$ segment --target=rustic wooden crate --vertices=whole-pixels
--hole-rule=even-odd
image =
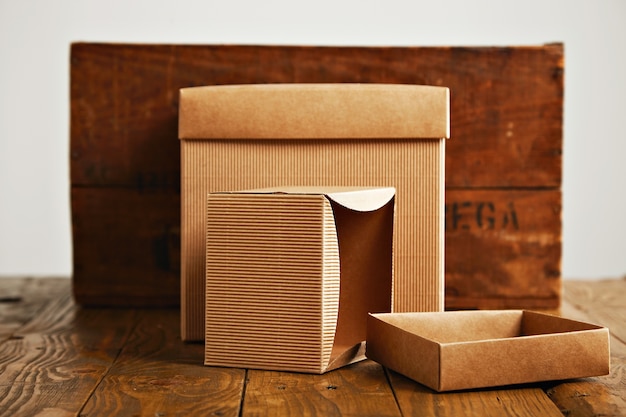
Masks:
[[[563,46],[559,44],[523,47],[314,47],[283,46],[150,45],[76,43],[71,46],[71,196],[74,254],[73,288],[76,300],[83,305],[160,306],[179,304],[180,240],[180,154],[177,136],[178,91],[180,87],[243,83],[319,82],[407,83],[449,86],[451,93],[451,138],[446,144],[446,308],[553,308],[559,306],[561,290],[561,200],[563,78]]]

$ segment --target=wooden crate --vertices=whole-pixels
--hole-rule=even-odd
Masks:
[[[521,47],[347,47],[148,45],[76,43],[71,46],[71,195],[74,253],[73,291],[77,302],[86,305],[162,306],[179,304],[180,242],[180,154],[177,134],[178,88],[190,86],[247,83],[319,82],[404,83],[448,86],[451,90],[451,138],[446,144],[446,308],[554,308],[559,306],[561,290],[561,200],[563,80],[563,48],[561,44]]]

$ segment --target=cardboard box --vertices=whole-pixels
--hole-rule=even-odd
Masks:
[[[182,164],[181,193],[181,327],[183,340],[200,340],[204,339],[205,217],[206,196],[208,192],[283,186],[356,186],[395,187],[398,193],[397,216],[398,231],[395,235],[394,288],[393,307],[395,311],[439,311],[443,309],[444,259],[444,190],[445,138],[449,137],[449,90],[444,87],[372,84],[274,84],[185,88],[180,91],[179,132]]]
[[[360,189],[281,188],[269,190],[209,194],[207,207],[206,308],[205,365],[321,373],[363,359],[368,312],[391,312],[393,260],[394,188]]]
[[[368,318],[366,356],[437,391],[446,391],[605,375],[609,373],[609,332],[607,328],[540,313],[521,310],[498,310],[494,311],[462,311],[438,313],[371,314]]]

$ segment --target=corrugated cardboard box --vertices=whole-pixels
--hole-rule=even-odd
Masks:
[[[436,313],[373,314],[368,317],[366,356],[437,391],[445,391],[604,375],[609,374],[609,330],[602,327],[536,312],[517,310],[499,311],[464,311]]]
[[[368,312],[389,312],[391,308],[393,259],[394,188],[366,189],[281,188],[269,190],[209,194],[207,207],[206,308],[205,365],[211,365],[320,373],[363,359]]]
[[[200,340],[204,337],[205,217],[206,196],[208,192],[284,186],[360,186],[395,187],[398,194],[393,307],[395,311],[439,311],[443,310],[444,261],[444,191],[445,139],[449,137],[449,90],[444,87],[372,84],[273,84],[184,88],[180,92],[179,135],[181,142],[181,326],[183,340]]]

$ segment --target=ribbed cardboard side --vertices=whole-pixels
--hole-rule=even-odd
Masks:
[[[270,369],[320,373],[324,371],[330,360],[339,306],[339,253],[331,206],[323,195],[280,195],[212,194],[209,198],[207,217],[207,251],[205,364],[223,366]]]
[[[184,340],[202,340],[204,335],[205,225],[206,194],[210,192],[286,186],[348,186],[395,187],[397,191],[396,218],[396,232],[394,236],[394,311],[441,311],[443,307],[444,257],[444,188],[445,140],[406,139],[292,140],[257,140],[181,140],[182,176],[181,274],[182,282],[182,336]]]

